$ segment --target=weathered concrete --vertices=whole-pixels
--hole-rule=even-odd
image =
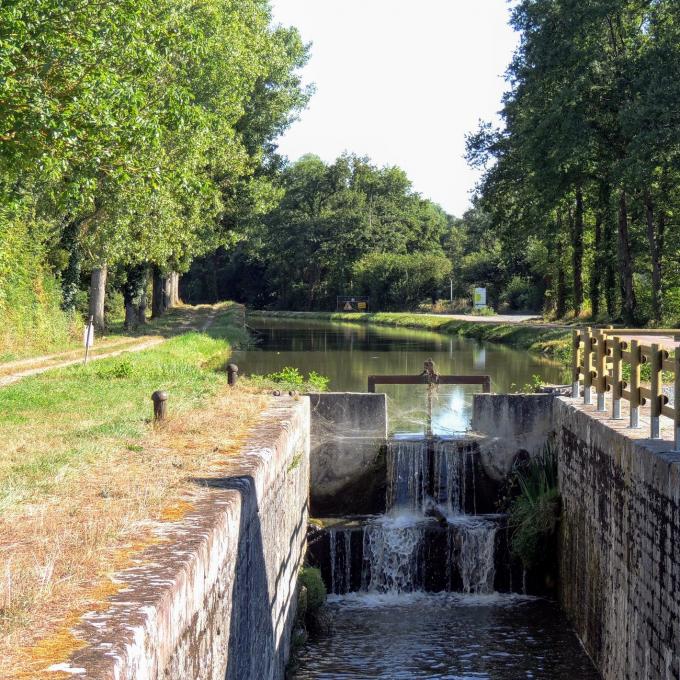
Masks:
[[[632,437],[622,421],[613,421],[576,401],[560,397],[554,401],[554,418],[559,444],[559,480],[563,503],[560,543],[560,601],[584,645],[606,680],[680,680],[680,455],[668,451],[671,444]]]
[[[486,441],[480,444],[482,465],[487,475],[497,481],[502,481],[507,477],[518,454],[524,451],[533,456],[540,452],[553,431],[552,412],[553,395],[545,394],[535,394],[525,395],[517,394],[505,395],[475,394],[473,400],[472,430],[486,436]]]
[[[221,476],[195,480],[198,492],[189,499],[193,507],[183,520],[157,526],[159,543],[143,551],[132,568],[115,576],[123,588],[110,599],[106,609],[86,615],[74,631],[87,645],[73,655],[65,669],[77,678],[136,680],[282,680],[296,604],[296,579],[305,553],[309,475],[309,400],[282,398],[272,404],[240,454],[232,458]]]
[[[384,449],[388,430],[386,394],[361,393],[316,393],[310,395],[311,405],[311,487],[310,496],[311,512],[315,516],[376,513],[384,510],[384,484],[386,476]]]

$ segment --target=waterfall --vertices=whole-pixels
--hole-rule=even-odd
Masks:
[[[388,485],[387,506],[389,511],[404,509],[413,512],[425,513],[431,498],[447,516],[457,515],[464,512],[468,495],[467,484],[469,475],[472,481],[472,506],[476,506],[474,482],[474,454],[470,447],[454,439],[437,439],[433,442],[424,438],[415,440],[395,440],[389,446],[387,463]]]
[[[330,567],[331,577],[330,592],[333,594],[345,594],[351,591],[351,572],[352,560],[351,541],[352,529],[332,528],[329,531],[330,559]]]
[[[493,591],[495,572],[495,541],[498,526],[496,522],[483,519],[467,518],[463,521],[456,525],[459,531],[459,550],[457,563],[463,585],[463,591],[467,593],[485,594]]]
[[[423,526],[404,517],[395,519],[389,518],[369,525],[364,529],[362,583],[362,590],[367,592],[392,593],[410,592],[419,589],[422,558],[420,549],[423,543]]]
[[[427,440],[396,440],[390,446],[388,451],[387,470],[388,478],[387,505],[388,511],[396,509],[404,509],[413,512],[422,512],[427,498],[429,475],[429,462]]]
[[[459,590],[472,594],[492,593],[494,589],[496,537],[501,517],[492,515],[465,515],[466,505],[476,511],[475,486],[475,449],[469,443],[454,439],[395,440],[389,445],[387,463],[387,514],[367,519],[364,524],[350,528],[336,527],[329,529],[330,555],[330,593],[344,595],[359,586],[362,592],[379,593],[405,593],[428,589],[439,590]],[[352,542],[352,532],[362,532],[356,541]],[[357,552],[354,560],[352,550]]]

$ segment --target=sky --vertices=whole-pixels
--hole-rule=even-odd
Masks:
[[[507,0],[273,0],[274,22],[298,27],[305,42],[312,42],[310,62],[303,71],[304,81],[315,85],[316,91],[308,107],[280,140],[279,151],[293,160],[311,152],[330,162],[346,150],[370,158],[377,166],[396,165],[407,171],[416,191],[440,204],[447,212],[460,217],[469,206],[471,193],[480,175],[468,167],[464,158],[466,133],[474,131],[480,120],[498,121],[501,97],[507,86],[503,76],[517,43],[517,36],[507,24],[509,11]]]

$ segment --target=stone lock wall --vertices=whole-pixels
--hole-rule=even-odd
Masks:
[[[617,426],[569,399],[555,399],[554,420],[559,444],[559,478],[563,504],[560,544],[560,602],[605,680],[680,680],[680,455],[668,452],[669,444],[629,438],[621,423]]]
[[[81,679],[104,680],[282,680],[289,651],[290,633],[295,616],[297,575],[305,555],[309,480],[309,400],[284,397],[274,400],[239,455],[230,458],[228,467],[219,475],[196,480],[196,494],[187,499],[193,508],[182,521],[158,525],[159,542],[142,553],[134,567],[115,576],[123,588],[109,600],[106,609],[85,615],[73,633],[86,644],[57,669]]]

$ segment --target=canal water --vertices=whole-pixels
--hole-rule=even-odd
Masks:
[[[484,343],[462,337],[420,330],[394,328],[361,324],[253,318],[247,322],[254,332],[255,342],[251,348],[233,353],[242,374],[266,374],[278,371],[287,366],[299,368],[303,372],[315,371],[330,378],[329,391],[367,391],[367,377],[372,374],[385,375],[399,374],[416,375],[422,372],[424,361],[432,357],[440,374],[491,375],[493,392],[518,391],[536,375],[548,383],[561,383],[564,379],[564,368],[549,359],[494,343]],[[436,390],[433,413],[433,431],[438,434],[453,434],[465,431],[469,426],[473,393],[480,387],[442,385]],[[396,432],[421,432],[426,415],[426,386],[388,386],[380,385],[379,390],[388,394],[391,429]]]
[[[525,595],[522,576],[513,581],[500,538],[507,518],[499,514],[478,514],[473,453],[461,453],[459,434],[469,428],[472,395],[477,387],[440,386],[435,397],[433,426],[437,438],[424,436],[426,386],[386,387],[392,436],[386,452],[386,514],[366,517],[349,517],[344,525],[332,526],[315,550],[326,550],[325,580],[329,595],[330,632],[311,638],[298,652],[294,680],[411,680],[517,680],[522,679],[595,680],[599,677],[557,606],[549,600]],[[536,375],[546,382],[561,382],[562,371],[559,365],[524,352],[430,332],[349,324],[251,319],[258,343],[234,356],[243,374],[268,374],[289,366],[326,375],[334,391],[366,391],[368,374],[420,374],[427,359],[433,359],[440,374],[490,374],[494,391],[501,392],[520,388]],[[432,506],[437,507],[439,522],[431,517]]]

